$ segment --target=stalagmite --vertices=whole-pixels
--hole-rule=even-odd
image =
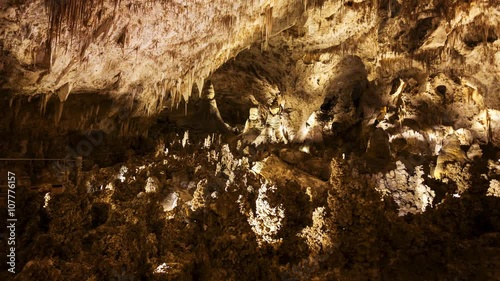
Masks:
[[[282,109],[281,107],[282,101],[277,97],[270,106],[267,113],[267,117],[265,122],[265,126],[258,137],[253,141],[253,144],[258,145],[265,143],[288,143],[288,139],[286,138],[283,123]]]
[[[461,149],[460,145],[460,141],[456,135],[452,133],[452,135],[447,136],[443,142],[443,146],[439,155],[437,159],[437,163],[433,174],[435,179],[441,179],[446,172],[445,168],[447,162],[453,162],[464,163],[467,158],[465,152]]]
[[[189,130],[186,130],[184,133],[182,141],[182,144],[181,142],[183,149],[189,142]]]
[[[241,137],[244,143],[252,143],[261,133],[264,129],[264,120],[262,120],[262,118],[260,110],[258,104],[256,105],[258,106],[251,107],[249,111],[249,117],[245,124],[245,126],[242,134]]]
[[[199,102],[199,106],[198,110],[200,115],[201,120],[199,125],[205,124],[204,130],[212,131],[216,131],[225,133],[229,133],[231,131],[231,127],[225,123],[220,114],[215,97],[215,92],[213,84],[209,80],[205,85],[201,101]]]

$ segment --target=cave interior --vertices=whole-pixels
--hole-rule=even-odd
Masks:
[[[0,3],[0,140],[0,154],[2,223],[8,220],[8,172],[16,173],[15,214],[15,273],[9,272],[8,260],[1,265],[3,280],[450,280],[500,280],[500,28],[500,3],[496,0],[371,0],[192,0],[5,0]],[[9,253],[8,228],[1,235],[1,252]]]

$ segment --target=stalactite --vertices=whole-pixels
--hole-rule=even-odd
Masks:
[[[491,117],[490,112],[489,114],[490,109],[486,109],[486,122],[487,136],[488,143],[492,143],[493,134],[491,126]]]
[[[179,77],[177,84],[176,83],[175,95],[176,99],[175,100],[175,106],[177,110],[182,97],[182,83],[183,83],[181,79]]]
[[[179,104],[182,97],[182,94],[180,89],[182,81],[181,79],[178,79],[176,83],[175,81],[175,86],[172,87],[170,91],[172,96],[171,107],[173,109],[178,109]]]
[[[199,97],[201,98],[202,91],[204,83],[204,78],[203,76],[199,76],[196,80],[196,84],[198,89]]]
[[[170,99],[171,97],[170,105],[170,109],[173,109],[175,104],[175,88],[173,87],[171,87],[169,93],[170,91]]]
[[[46,107],[50,97],[50,93],[45,93],[47,94],[41,94],[40,110],[39,111],[42,116],[44,116],[46,111]]]
[[[64,102],[59,102],[61,103],[58,103],[56,112],[54,116],[54,123],[56,127],[59,125],[60,120],[62,116],[64,106]]]
[[[57,90],[56,92],[58,96],[60,101],[62,102],[66,101],[71,91],[72,87],[70,83],[68,83],[70,82],[66,83]]]
[[[273,8],[269,6],[268,5],[265,9],[263,26],[264,36],[263,48],[264,50],[267,49],[268,43],[269,38],[271,34],[273,26],[272,27],[273,19]]]
[[[187,76],[187,80],[185,84],[185,88],[183,93],[183,97],[185,102],[188,103],[189,97],[191,96],[192,90],[194,83],[194,79],[193,77],[194,75],[192,70],[188,72]]]
[[[66,31],[69,36],[69,42],[67,42],[66,49],[73,45],[73,41],[80,42],[87,40],[91,33],[100,22],[101,18],[99,15],[95,21],[93,11],[99,9],[102,11],[104,7],[104,0],[88,0],[84,1],[80,0],[45,0],[45,5],[48,11],[49,21],[46,49],[50,57],[49,72],[52,67],[54,56],[63,30],[63,26],[67,27]],[[116,14],[116,10],[121,1],[122,0],[111,0],[110,2],[114,3],[114,8],[112,18],[114,19]],[[82,50],[82,58],[86,48],[84,42]],[[88,27],[88,22],[90,22],[90,27]],[[85,40],[77,40],[83,38]]]
[[[155,107],[156,112],[160,112],[162,110],[163,106],[163,95],[160,95],[157,100],[156,105],[157,103],[156,109]]]

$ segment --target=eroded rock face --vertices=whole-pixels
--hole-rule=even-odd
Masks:
[[[9,166],[29,175],[18,200],[26,214],[20,227],[19,280],[257,280],[445,280],[464,279],[495,280],[498,265],[500,222],[498,207],[500,171],[500,104],[499,7],[496,1],[327,1],[262,0],[248,1],[117,1],[6,1],[0,4],[0,83],[2,114],[2,157],[55,158],[61,161]],[[1,170],[13,162],[0,163]]]

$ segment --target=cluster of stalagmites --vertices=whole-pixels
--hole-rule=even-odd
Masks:
[[[355,96],[327,99],[321,109],[313,113],[295,136],[287,134],[287,115],[279,98],[264,106],[254,102],[243,130],[231,128],[221,117],[213,90],[209,85],[199,104],[198,121],[231,135],[201,135],[187,132],[158,139],[156,152],[144,157],[135,157],[124,163],[108,168],[97,167],[82,174],[81,185],[63,194],[48,194],[33,207],[49,228],[41,229],[34,220],[28,223],[36,230],[28,233],[25,242],[28,249],[38,249],[35,256],[30,255],[17,279],[49,278],[60,280],[68,278],[96,280],[103,279],[138,278],[182,280],[229,280],[262,274],[258,279],[306,279],[331,280],[337,278],[362,281],[367,276],[375,280],[393,277],[397,280],[412,280],[415,276],[415,264],[431,267],[427,278],[475,277],[473,271],[481,271],[481,279],[494,276],[492,272],[483,268],[496,264],[489,258],[499,253],[494,243],[500,226],[498,214],[487,212],[498,203],[500,168],[491,137],[491,122],[485,119],[469,128],[450,125],[471,120],[460,116],[454,120],[433,124],[417,115],[415,100],[404,98],[412,88],[398,87],[388,93],[387,105],[367,116],[360,113],[363,103]],[[334,150],[323,147],[333,138],[342,139],[341,134],[349,134],[349,126],[367,123],[365,151],[356,151],[344,143]],[[458,250],[465,258],[485,245],[492,248],[473,266],[463,267],[463,259],[449,254]],[[472,116],[482,111],[497,114],[479,104],[470,104]],[[477,216],[485,217],[486,227],[475,220]],[[71,270],[75,261],[81,264],[81,270]],[[104,254],[105,258],[96,263],[93,257]],[[458,231],[468,233],[463,237],[452,236]],[[458,104],[467,104],[454,92]],[[458,240],[464,248],[457,249]],[[435,244],[445,245],[433,250]]]
[[[466,236],[476,242],[463,241],[459,250],[455,241],[466,238],[449,236],[459,229],[483,232],[474,219],[478,214],[486,217],[492,231],[500,228],[499,215],[482,213],[496,204],[495,197],[468,197],[463,201],[448,194],[438,208],[429,210],[434,194],[424,180],[422,166],[410,171],[399,161],[395,169],[385,174],[372,175],[359,172],[366,166],[366,161],[356,156],[322,158],[329,171],[326,179],[320,180],[292,161],[306,161],[312,156],[295,149],[283,149],[261,159],[249,159],[236,143],[227,144],[221,135],[201,136],[187,133],[159,138],[156,152],[145,156],[134,157],[126,162],[107,168],[96,167],[81,174],[81,185],[68,189],[65,193],[46,195],[45,202],[42,197],[32,194],[34,200],[26,202],[35,215],[26,220],[28,227],[21,240],[26,252],[22,253],[23,270],[16,280],[64,280],[68,278],[92,280],[109,279],[192,280],[196,278],[206,280],[260,279],[306,279],[331,280],[337,278],[360,280],[367,277],[377,280],[392,276],[399,280],[413,280],[416,264],[437,265],[426,276],[431,277],[473,276],[473,271],[488,267],[488,262],[472,267],[461,268],[462,261],[448,254],[457,251],[466,256],[478,246],[477,238],[484,245],[490,245],[496,236]],[[403,214],[423,212],[427,210],[418,221],[405,221]],[[498,195],[498,181],[492,180],[487,195]],[[498,177],[495,163],[491,163],[489,177]],[[497,250],[484,254],[480,261],[488,260]],[[488,180],[471,178],[475,183],[488,184]],[[492,271],[482,270],[482,277],[491,277]],[[448,212],[455,212],[458,217],[448,218]],[[453,269],[441,270],[443,262]],[[470,214],[469,204],[477,208]],[[432,249],[436,243],[445,248]],[[425,261],[414,260],[415,256],[420,257]]]
[[[377,86],[374,90],[380,93],[379,108],[373,108],[368,81],[358,80],[338,82],[344,86],[335,93],[326,97],[320,109],[312,113],[303,125],[291,124],[286,105],[286,97],[279,93],[271,94],[268,104],[261,104],[251,95],[249,99],[250,103],[249,116],[241,130],[237,127],[233,128],[223,121],[215,102],[215,96],[212,88],[209,110],[202,107],[200,112],[207,112],[203,118],[195,119],[195,122],[220,131],[238,133],[232,140],[237,143],[236,148],[245,155],[255,158],[268,155],[270,146],[288,146],[277,153],[283,161],[322,180],[327,180],[330,170],[325,164],[334,153],[349,158],[352,153],[361,154],[366,163],[362,173],[370,173],[382,196],[391,196],[400,208],[400,215],[424,212],[427,208],[439,203],[441,199],[435,199],[435,191],[428,185],[429,179],[451,185],[447,193],[458,197],[472,186],[471,166],[482,166],[485,160],[497,164],[498,158],[493,151],[483,156],[482,148],[491,147],[495,151],[498,144],[496,133],[499,125],[496,121],[499,112],[486,106],[477,86],[466,80],[458,81],[443,74],[429,76],[418,74],[410,77],[397,78],[388,83]],[[342,135],[361,127],[355,141],[364,151],[356,151],[341,141],[347,139]],[[494,184],[497,177],[493,164],[489,164],[489,172],[483,169],[481,176]],[[337,139],[343,148],[325,148],[332,139]],[[323,156],[319,155],[317,149],[324,149]]]

